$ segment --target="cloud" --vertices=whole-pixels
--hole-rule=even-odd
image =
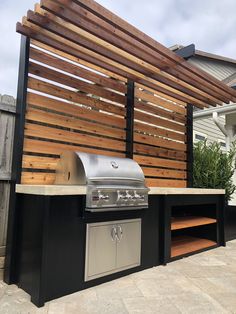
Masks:
[[[138,0],[134,1],[120,0],[98,0],[98,2],[129,22],[161,43],[168,47],[175,44],[180,44],[187,45],[191,43],[195,43],[197,49],[233,58],[236,58],[236,42],[235,38],[236,20],[235,16],[236,8],[236,0],[200,0],[191,2],[188,0]],[[19,50],[20,44],[20,35],[15,32],[15,24],[26,14],[28,9],[32,9],[36,0],[30,0],[19,1],[11,0],[1,0],[0,5],[0,37],[1,41],[0,58],[0,93],[16,95],[18,69]]]

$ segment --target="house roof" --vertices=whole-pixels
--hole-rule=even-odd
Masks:
[[[211,53],[200,50],[195,49],[195,45],[192,44],[188,46],[185,46],[176,44],[176,45],[171,46],[169,49],[175,52],[191,46],[194,46],[194,51],[192,51],[192,55],[190,55],[187,57],[195,56],[193,55],[203,57],[214,60],[221,61],[233,64],[236,64],[236,59],[234,59],[226,57]]]
[[[231,75],[222,81],[224,82],[224,83],[232,87],[236,85],[236,71],[235,73]]]
[[[195,56],[203,58],[210,60],[220,61],[221,62],[228,65],[235,66],[235,73],[234,73],[223,79],[222,80],[224,83],[234,89],[236,89],[236,59],[234,59],[214,54],[206,52],[199,50],[196,49],[194,44],[191,44],[187,46],[179,45],[175,45],[170,47],[169,49],[177,54],[187,60]]]

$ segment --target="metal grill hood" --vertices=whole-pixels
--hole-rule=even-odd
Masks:
[[[144,175],[141,168],[133,159],[113,157],[79,152],[67,151],[62,154],[56,170],[56,179],[55,184],[85,185],[98,184],[111,184],[111,180],[113,185],[115,184],[120,185],[127,185],[144,186]]]

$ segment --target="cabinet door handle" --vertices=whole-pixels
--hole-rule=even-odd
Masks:
[[[118,241],[121,241],[123,237],[123,231],[121,226],[119,224],[117,227],[117,235]]]
[[[117,235],[116,227],[114,225],[111,230],[111,235],[112,241],[116,241]]]

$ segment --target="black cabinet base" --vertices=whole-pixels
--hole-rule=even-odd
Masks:
[[[30,294],[32,302],[38,307],[42,307],[45,302],[73,293],[149,268],[160,265],[165,265],[169,262],[201,251],[194,252],[174,258],[170,258],[171,241],[170,232],[170,211],[173,206],[190,205],[197,204],[203,207],[209,204],[216,209],[218,222],[216,231],[202,228],[201,233],[212,239],[217,237],[217,246],[225,244],[223,221],[224,223],[223,196],[189,196],[185,195],[177,196],[160,196],[155,195],[149,196],[149,208],[137,211],[127,211],[100,213],[84,212],[85,196],[41,196],[17,194],[17,228],[14,235],[17,239],[14,265],[16,265],[16,272],[15,284]],[[86,282],[84,281],[86,240],[86,225],[90,223],[142,218],[142,229],[141,266]],[[197,236],[195,233],[189,236]]]
[[[16,232],[17,236],[17,252],[16,257],[17,273],[16,284],[21,288],[31,295],[31,299],[34,304],[39,307],[43,306],[45,302],[97,285],[119,278],[123,276],[155,266],[160,265],[159,252],[159,230],[158,226],[159,218],[159,204],[150,200],[151,208],[135,211],[129,211],[101,213],[90,213],[84,211],[84,196],[40,196],[19,194],[17,197],[17,209],[19,213]],[[141,218],[142,222],[142,231],[141,266],[130,269],[100,278],[86,282],[84,281],[85,263],[86,237],[86,225],[89,223],[130,219]]]
[[[230,241],[236,239],[236,206],[226,206],[225,223],[225,227],[226,241]]]

